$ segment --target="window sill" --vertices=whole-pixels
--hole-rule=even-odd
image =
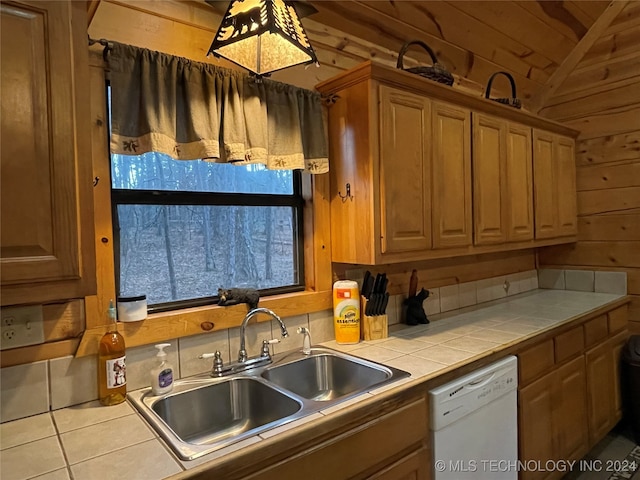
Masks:
[[[243,304],[227,307],[220,307],[215,305],[184,309],[152,314],[140,322],[118,323],[118,331],[124,336],[126,347],[133,347],[160,342],[173,339],[227,329],[239,326],[247,312],[247,306]],[[285,319],[292,316],[330,309],[332,304],[332,292],[328,290],[319,292],[309,291],[271,296],[261,299],[259,306],[269,308]],[[85,330],[75,356],[79,357],[97,354],[99,341],[107,330],[106,324]],[[270,320],[268,316],[258,316],[257,322]]]

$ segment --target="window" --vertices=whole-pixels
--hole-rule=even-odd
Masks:
[[[112,195],[117,288],[119,296],[147,295],[150,311],[159,311],[214,303],[218,288],[244,287],[260,289],[262,295],[304,290],[301,173],[289,170],[267,170],[261,165],[240,166],[200,161],[177,161],[159,153],[151,152],[139,156],[111,155]]]

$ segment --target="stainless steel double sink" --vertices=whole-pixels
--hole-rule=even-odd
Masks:
[[[128,393],[129,399],[151,425],[183,460],[191,460],[260,433],[335,405],[358,395],[408,376],[407,372],[330,349],[314,347],[309,355],[293,352],[275,356],[271,364],[220,378],[201,375],[176,381],[171,393],[154,397],[149,388]]]

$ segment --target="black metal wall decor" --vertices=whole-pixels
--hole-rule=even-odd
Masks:
[[[259,76],[266,76],[272,72],[300,64],[317,63],[317,59],[294,6],[291,2],[283,0],[233,0],[229,6],[208,52],[227,59]]]

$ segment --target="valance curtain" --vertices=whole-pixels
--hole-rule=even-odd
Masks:
[[[264,79],[260,82],[244,73],[136,47],[114,43],[108,58],[111,88],[111,153],[135,156],[151,151],[164,153],[178,160],[200,159],[218,162],[231,162],[240,164],[261,163],[270,169],[302,169],[315,174],[328,172],[327,144],[321,100],[318,93],[278,82]]]

